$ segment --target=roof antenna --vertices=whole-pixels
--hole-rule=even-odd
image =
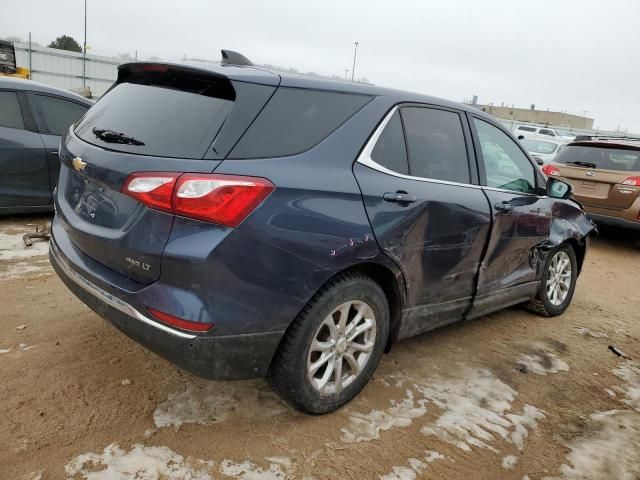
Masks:
[[[253,66],[253,63],[243,55],[237,52],[229,50],[224,50],[224,48],[221,52],[222,56],[221,65],[236,65]]]

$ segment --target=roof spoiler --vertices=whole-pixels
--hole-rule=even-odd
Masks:
[[[223,49],[221,52],[222,57],[221,64],[222,65],[250,66],[253,66],[253,63],[243,55],[237,52]]]
[[[621,136],[592,135],[577,135],[573,142],[582,141],[598,141],[602,140],[606,141],[608,140],[613,141],[617,140],[630,141],[640,141],[640,138],[635,137]]]

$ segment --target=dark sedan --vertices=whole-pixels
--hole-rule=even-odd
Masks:
[[[28,80],[4,77],[0,77],[0,215],[14,213],[49,211],[53,209],[52,193],[57,182],[60,166],[58,151],[61,135],[91,107],[92,102],[71,92]]]

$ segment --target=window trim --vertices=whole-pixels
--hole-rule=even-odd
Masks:
[[[547,196],[541,193],[544,185],[539,174],[539,169],[529,154],[507,129],[504,128],[495,122],[472,113],[467,113],[468,122],[472,133],[474,148],[476,154],[480,183],[483,189],[494,191],[523,195],[534,196],[542,198]],[[488,186],[487,184],[485,167],[477,130],[475,126],[474,119],[485,122],[501,131],[507,135],[521,151],[532,167],[534,171],[535,189],[532,193]]]
[[[467,138],[467,133],[462,116],[463,112],[448,108],[436,105],[407,102],[407,103],[398,104],[391,108],[383,118],[367,141],[357,158],[356,162],[385,174],[404,179],[455,186],[459,186],[478,189],[482,188],[474,177],[471,162],[476,160],[472,156],[473,150],[469,151],[469,142]],[[370,156],[377,142],[386,126],[396,112],[403,107],[418,107],[435,109],[447,111],[458,114],[461,123],[461,127],[465,141],[465,147],[467,154],[467,162],[469,170],[470,183],[462,183],[426,177],[421,177],[403,174],[390,170],[374,161]],[[403,134],[404,132],[404,122],[403,124]],[[402,122],[402,115],[400,116]]]

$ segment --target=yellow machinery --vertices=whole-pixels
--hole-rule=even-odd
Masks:
[[[22,67],[17,67],[16,62],[15,50],[13,45],[11,42],[0,40],[0,76],[7,76],[28,79],[30,78],[30,69]]]
[[[8,73],[0,72],[0,76],[16,77],[18,78],[29,79],[30,77],[30,72],[28,68],[21,67],[17,67],[15,73]]]

